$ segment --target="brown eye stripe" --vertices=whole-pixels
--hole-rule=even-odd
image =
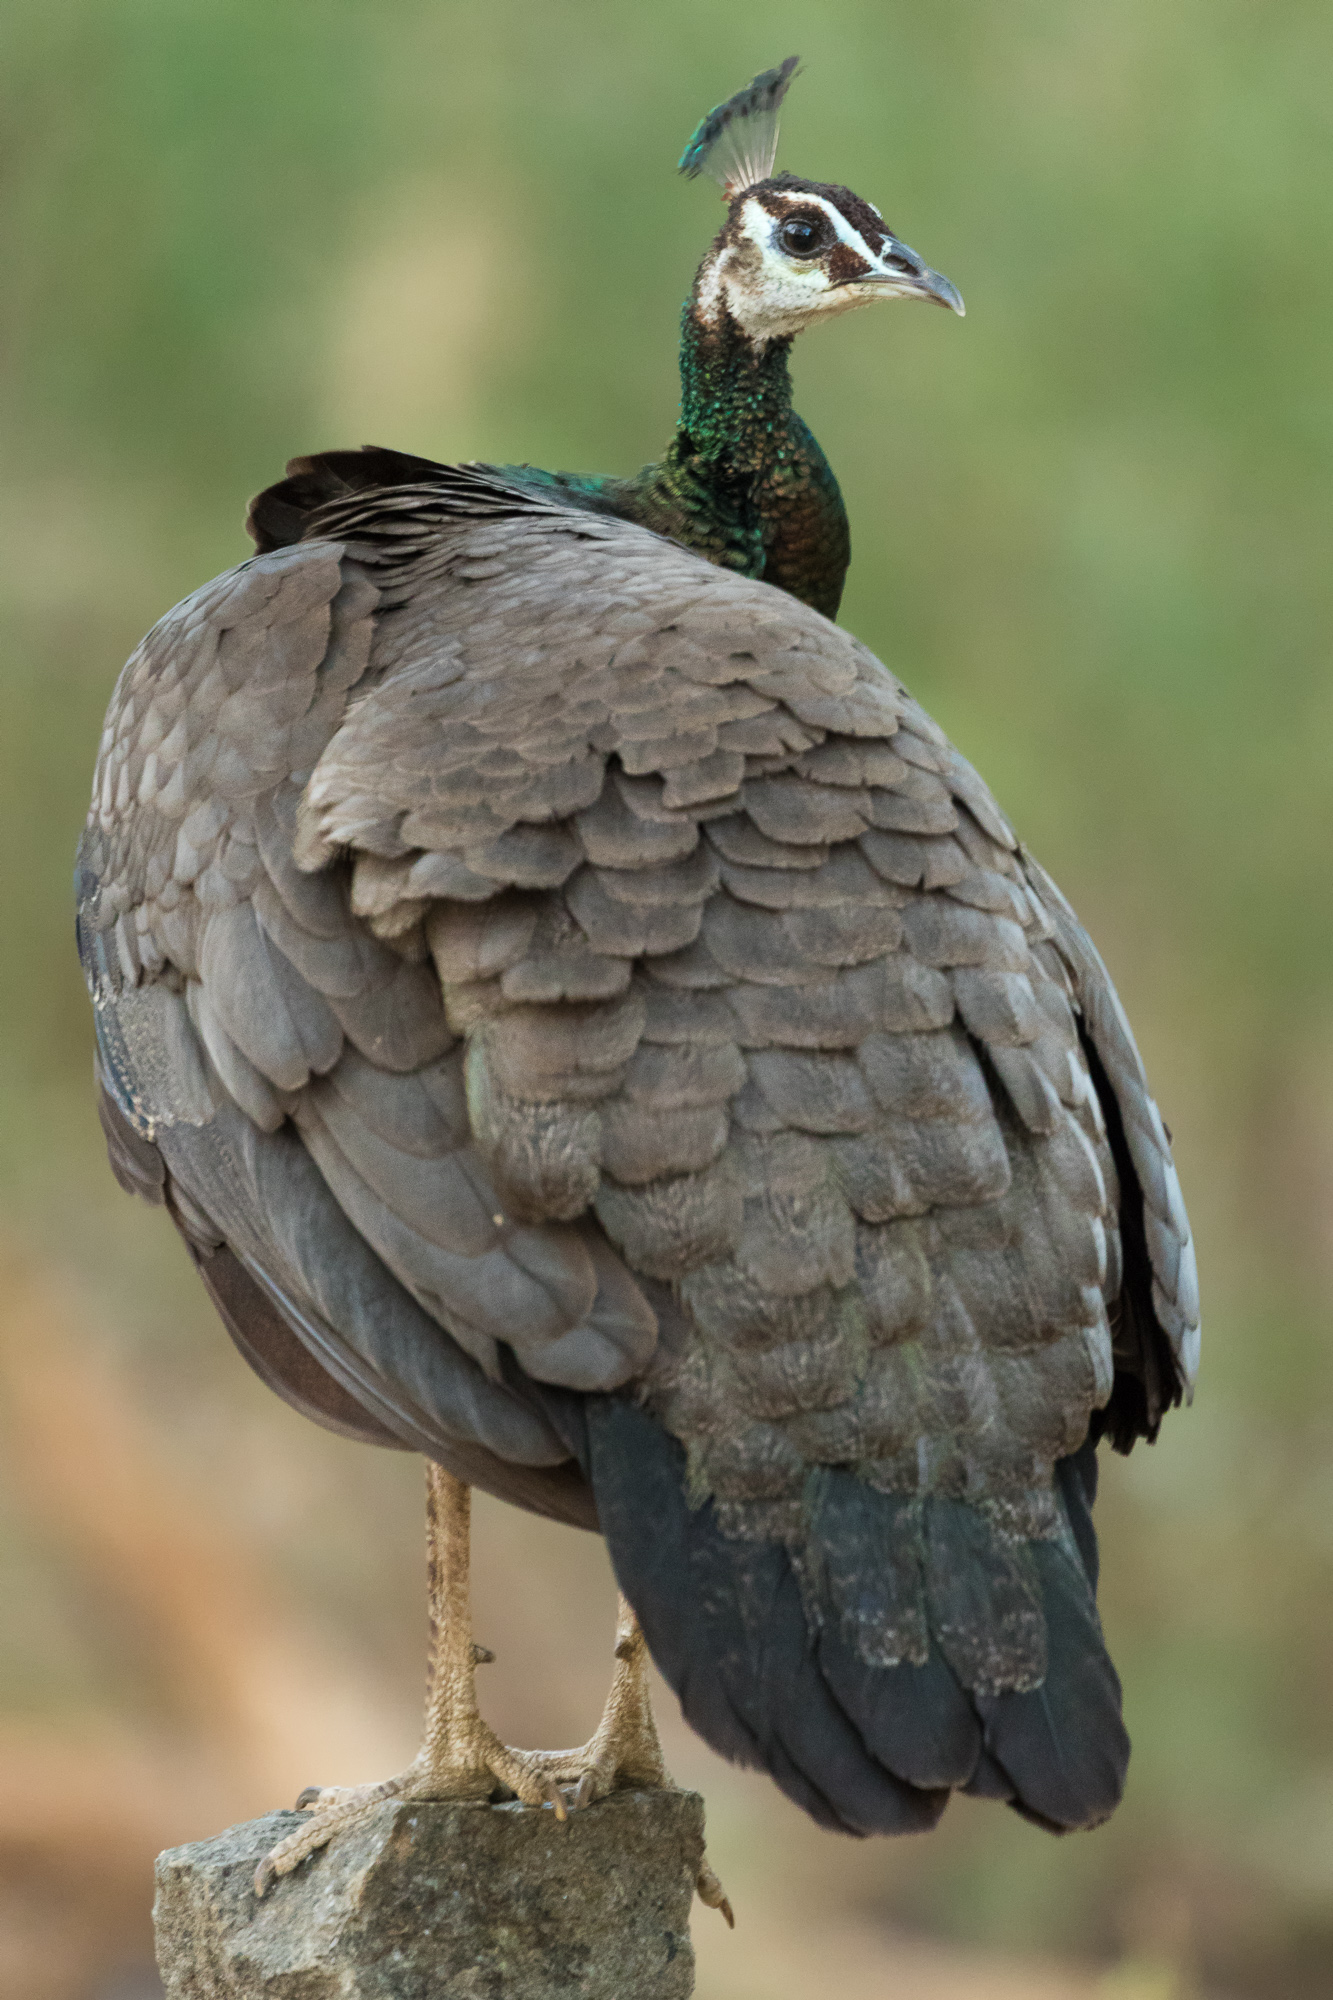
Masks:
[[[847,284],[867,275],[871,268],[867,260],[849,245],[838,242],[826,261],[826,266],[830,280],[835,286]]]

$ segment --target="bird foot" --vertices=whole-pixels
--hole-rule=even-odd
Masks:
[[[424,1751],[405,1772],[381,1782],[358,1786],[306,1786],[295,1802],[297,1810],[310,1814],[306,1822],[274,1846],[257,1867],[254,1879],[255,1896],[261,1899],[275,1882],[389,1799],[490,1798],[499,1786],[529,1806],[550,1806],[559,1822],[618,1789],[674,1790],[661,1758],[654,1730],[650,1740],[626,1730],[624,1714],[602,1724],[585,1746],[565,1751],[527,1751],[506,1745],[477,1717],[468,1731],[467,1756],[446,1764],[433,1764]],[[735,1918],[719,1879],[704,1856],[696,1878],[696,1890],[704,1905],[719,1910],[731,1929]]]
[[[254,1876],[255,1895],[261,1899],[275,1882],[388,1799],[487,1799],[500,1786],[529,1806],[551,1806],[558,1821],[567,1819],[568,1806],[556,1780],[546,1767],[551,1753],[529,1752],[505,1745],[480,1718],[472,1718],[463,1743],[450,1744],[455,1754],[446,1762],[433,1759],[423,1750],[405,1772],[384,1781],[355,1787],[309,1786],[297,1797],[296,1810],[310,1813],[307,1821],[278,1843],[261,1861]]]
[[[615,1649],[616,1671],[603,1716],[592,1738],[575,1750],[527,1753],[533,1776],[556,1783],[569,1810],[580,1810],[618,1789],[677,1790],[665,1767],[648,1694],[646,1641],[628,1605],[622,1600],[620,1628]],[[704,1855],[696,1879],[696,1891],[706,1906],[719,1910],[730,1928],[734,1928],[734,1915],[721,1883]]]

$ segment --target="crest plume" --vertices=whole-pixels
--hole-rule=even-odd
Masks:
[[[704,171],[719,182],[728,201],[741,191],[771,176],[776,157],[780,108],[800,58],[793,56],[778,67],[757,75],[748,86],[709,112],[696,129],[679,163],[679,172],[692,179]]]

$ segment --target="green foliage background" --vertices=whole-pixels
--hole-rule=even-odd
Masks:
[[[435,455],[626,470],[656,453],[674,419],[676,311],[719,214],[710,188],[675,181],[672,162],[702,109],[794,48],[807,67],[789,102],[781,163],[856,187],[965,292],[969,317],[880,309],[815,333],[796,350],[797,399],[844,483],[855,542],[843,619],[903,675],[986,776],[1099,938],[1136,1025],[1177,1149],[1200,1245],[1206,1362],[1196,1408],[1106,1478],[1104,1603],[1137,1747],[1129,1800],[1108,1830],[1056,1845],[1000,1813],[958,1813],[937,1839],[858,1857],[845,1891],[863,1906],[993,1941],[1184,1957],[1244,1992],[1314,1993],[1333,1972],[1333,1007],[1330,321],[1333,317],[1333,14],[1321,0],[1007,0],[739,0],[646,8],[604,0],[7,0],[0,39],[0,1160],[7,1227],[108,1304],[126,1364],[168,1397],[200,1381],[226,1401],[219,1339],[160,1222],[133,1214],[106,1176],[88,1095],[89,1017],[71,946],[69,874],[103,707],[123,655],[167,605],[244,554],[243,505],[295,452],[368,438]],[[14,1707],[93,1700],[16,1622],[0,1641],[0,1698]],[[1188,1912],[1183,1931],[1150,1915],[1164,1884]]]

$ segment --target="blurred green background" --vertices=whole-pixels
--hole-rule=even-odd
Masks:
[[[296,452],[369,440],[434,455],[625,471],[657,453],[674,421],[676,313],[720,213],[711,184],[677,182],[672,165],[699,114],[758,69],[800,50],[779,164],[854,186],[965,293],[969,317],[881,309],[812,333],[796,350],[797,399],[844,484],[855,548],[842,619],[900,673],[982,771],[1095,934],[1121,987],[1176,1142],[1205,1288],[1205,1362],[1196,1407],[1103,1477],[1104,1611],[1136,1747],[1127,1802],[1107,1829],[1056,1843],[996,1809],[956,1807],[928,1841],[858,1846],[817,1834],[765,1784],[734,1776],[675,1728],[668,1753],[711,1800],[714,1856],[743,1919],[732,1947],[702,1935],[701,1993],[723,2000],[821,1991],[926,1995],[1317,1996],[1333,1991],[1333,843],[1330,504],[1333,499],[1333,16],[1324,0],[739,1],[646,8],[602,0],[6,0],[0,27],[0,1265],[0,1986],[25,2000],[148,1994],[147,1862],[155,1848],[276,1803],[282,1785],[360,1777],[355,1748],[411,1747],[422,1649],[417,1468],[331,1439],[288,1414],[233,1357],[163,1218],[129,1204],[110,1181],[90,1100],[90,1018],[72,947],[69,877],[103,710],[122,657],[169,604],[245,555],[244,504]],[[478,1626],[505,1639],[486,1704],[513,1741],[579,1740],[598,1711],[610,1649],[610,1588],[595,1544],[493,1507],[479,1521]],[[196,1600],[210,1576],[227,1615],[206,1630]]]

